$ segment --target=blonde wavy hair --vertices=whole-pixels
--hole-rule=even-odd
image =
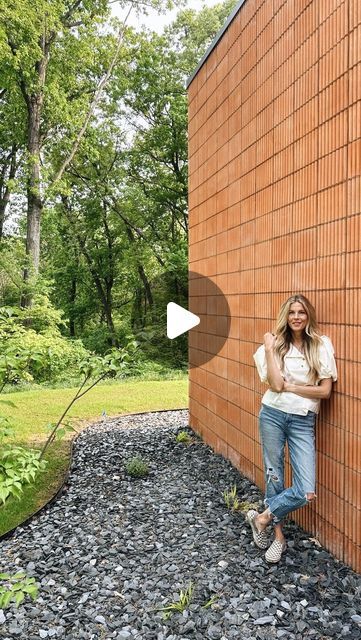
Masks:
[[[295,294],[288,298],[281,306],[276,323],[275,330],[276,339],[274,349],[282,368],[284,364],[284,358],[290,347],[292,342],[292,332],[288,324],[289,314],[290,308],[292,304],[298,302],[303,306],[307,314],[308,321],[303,333],[304,355],[310,370],[308,377],[311,384],[315,384],[320,374],[319,348],[322,343],[320,331],[317,322],[315,309],[309,300],[301,294]]]

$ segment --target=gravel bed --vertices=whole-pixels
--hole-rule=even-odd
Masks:
[[[1,566],[10,571],[22,569],[39,583],[39,596],[35,602],[28,599],[17,609],[12,607],[0,612],[0,638],[35,640],[40,638],[85,639],[199,640],[264,639],[282,638],[295,640],[332,638],[361,639],[361,576],[335,559],[291,521],[284,528],[290,547],[277,566],[267,565],[263,552],[255,547],[243,513],[231,513],[224,504],[223,491],[236,483],[240,500],[262,505],[262,496],[258,488],[238,473],[227,460],[216,454],[197,437],[192,445],[176,444],[175,435],[182,430],[188,430],[188,412],[184,410],[136,415],[104,420],[87,428],[76,440],[70,477],[65,492],[37,517],[1,544]],[[167,620],[160,609],[178,600],[180,591],[192,583],[194,588],[191,604],[182,612],[175,612]],[[138,454],[148,461],[151,473],[144,479],[133,479],[125,472],[125,461]]]

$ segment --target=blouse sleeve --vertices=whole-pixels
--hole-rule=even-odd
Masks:
[[[261,345],[253,356],[257,369],[261,382],[268,383],[267,374],[267,367],[265,349],[264,345]]]
[[[335,360],[334,355],[334,349],[331,340],[326,336],[321,336],[322,342],[323,343],[320,348],[320,362],[321,366],[319,379],[332,378],[335,382],[337,379],[337,369]]]

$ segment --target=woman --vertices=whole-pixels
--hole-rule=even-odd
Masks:
[[[332,390],[332,382],[338,379],[332,343],[328,337],[320,335],[313,306],[304,295],[293,295],[282,304],[277,320],[275,333],[264,334],[264,343],[253,356],[262,382],[267,382],[270,387],[263,396],[259,419],[266,487],[264,503],[268,508],[260,514],[253,510],[248,512],[246,518],[251,526],[255,543],[261,550],[268,547],[265,529],[273,520],[275,539],[264,555],[268,562],[275,563],[279,561],[287,546],[282,529],[282,519],[290,512],[302,507],[315,498],[315,451],[314,428],[321,399],[329,398]],[[290,488],[284,489],[284,448],[287,441],[292,469],[293,483]]]

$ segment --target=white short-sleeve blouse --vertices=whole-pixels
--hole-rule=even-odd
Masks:
[[[306,415],[308,411],[319,412],[320,400],[304,398],[291,392],[275,392],[268,388],[262,399],[262,403],[286,412],[302,415]],[[303,354],[292,344],[284,359],[284,367],[281,373],[286,381],[294,384],[305,385],[309,383],[308,379],[309,367]],[[322,343],[319,354],[321,367],[320,374],[317,384],[323,379],[328,378],[332,378],[335,382],[337,379],[337,370],[334,355],[334,349],[331,340],[326,336],[321,336]],[[261,345],[253,356],[261,381],[267,383],[267,365],[264,345]]]

